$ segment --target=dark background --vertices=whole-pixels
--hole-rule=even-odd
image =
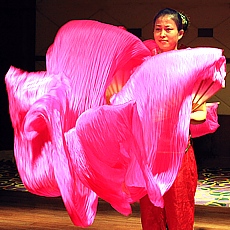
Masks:
[[[8,100],[4,78],[6,73],[11,65],[29,71],[34,71],[35,65],[35,40],[36,18],[36,0],[1,0],[0,9],[0,150],[13,150],[13,131],[9,115],[8,108]]]

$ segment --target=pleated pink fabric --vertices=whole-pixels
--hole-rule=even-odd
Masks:
[[[193,90],[201,81],[214,82],[209,93],[211,95],[221,88],[224,83],[225,73],[225,60],[220,49],[204,48],[170,52],[152,57],[148,48],[135,36],[120,28],[94,21],[70,21],[60,29],[53,43],[47,52],[47,71],[30,73],[11,67],[5,78],[9,100],[11,120],[15,131],[15,144],[14,149],[16,162],[20,176],[24,184],[30,192],[44,196],[62,196],[66,208],[72,220],[75,225],[85,227],[92,224],[96,215],[98,196],[110,203],[116,210],[125,215],[131,214],[131,203],[137,201],[147,193],[154,204],[163,208],[162,195],[169,189],[175,178],[181,162],[187,142]],[[109,96],[111,105],[106,105],[106,95],[111,85]]]
[[[73,150],[69,150],[64,137],[71,128],[75,127],[77,119],[82,113],[90,108],[102,105],[106,102],[105,95],[106,89],[111,82],[114,75],[123,71],[132,72],[134,68],[142,63],[149,52],[139,39],[121,28],[93,21],[70,21],[60,29],[53,43],[47,52],[47,70],[43,72],[30,73],[11,67],[6,76],[6,82],[9,99],[11,120],[15,131],[15,145],[14,149],[18,170],[24,184],[30,192],[45,196],[62,196],[66,208],[74,224],[81,226],[87,226],[93,223],[96,212],[98,195],[89,187],[87,187],[81,182],[79,177],[81,169],[81,158],[78,158],[77,152],[71,155]],[[80,144],[76,138],[77,150],[81,150]]]
[[[222,55],[222,50],[210,48],[195,48],[190,49],[167,52],[152,57],[143,63],[137,71],[132,75],[130,79],[120,92],[112,98],[112,104],[122,104],[131,101],[136,101],[138,114],[141,121],[143,134],[144,148],[145,148],[137,158],[142,169],[146,183],[146,188],[151,201],[157,206],[163,207],[163,202],[162,195],[169,189],[176,177],[184,152],[188,141],[190,116],[192,105],[193,92],[200,83],[209,85],[210,80],[212,79],[214,92],[224,86],[225,68],[225,59]],[[139,130],[135,129],[136,135],[139,135]],[[207,97],[212,95],[209,91]]]

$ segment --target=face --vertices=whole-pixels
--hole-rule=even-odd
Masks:
[[[183,30],[178,31],[178,29],[176,23],[172,19],[170,15],[166,15],[158,18],[155,23],[153,33],[155,41],[159,47],[161,52],[165,52],[178,49],[177,48],[178,42],[183,36],[184,32]]]

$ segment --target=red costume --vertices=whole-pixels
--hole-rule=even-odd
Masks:
[[[195,158],[194,153],[192,146],[188,149],[183,158],[182,164],[175,181],[169,190],[163,195],[164,201],[164,208],[157,207],[152,204],[149,199],[147,195],[140,200],[141,215],[143,230],[165,230],[166,224],[170,230],[192,230],[194,222],[194,211],[195,205],[194,198],[196,190],[197,182],[197,170]]]

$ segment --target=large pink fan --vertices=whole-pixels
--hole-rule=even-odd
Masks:
[[[72,220],[76,225],[85,226],[92,224],[96,213],[97,195],[80,181],[74,155],[71,156],[65,140],[65,135],[75,124],[79,116],[86,110],[106,103],[105,94],[106,89],[111,82],[114,75],[124,69],[127,73],[144,61],[144,58],[150,54],[143,44],[138,38],[124,30],[114,26],[88,20],[84,21],[70,21],[59,30],[54,42],[47,52],[47,71],[42,72],[30,73],[11,67],[5,78],[8,92],[11,118],[15,132],[15,144],[14,151],[18,169],[21,179],[28,190],[38,195],[51,196],[57,196],[61,195]]]
[[[117,191],[117,196],[120,196],[120,192],[127,194],[132,198],[142,194],[142,186],[144,186],[149,195],[152,202],[158,206],[163,207],[163,201],[162,196],[171,186],[177,174],[187,144],[189,132],[190,115],[192,108],[193,87],[198,83],[210,79],[214,82],[214,86],[220,89],[224,83],[225,71],[225,59],[222,55],[222,50],[210,48],[198,48],[186,50],[174,51],[160,54],[146,60],[134,73],[120,92],[115,95],[111,100],[111,106],[104,112],[105,107],[101,107],[83,114],[79,119],[76,128],[76,133],[80,140],[85,151],[82,152],[82,159],[90,159],[92,155],[97,156],[98,161],[109,162],[110,167],[113,167],[110,156],[104,157],[108,153],[113,153],[113,146],[116,145],[120,146],[120,152],[129,159],[133,159],[129,165],[124,165],[123,169],[128,171],[121,186],[116,185]],[[114,111],[119,111],[113,106],[123,105],[130,106],[130,102],[137,108],[136,112],[125,113],[129,117],[118,118]],[[87,176],[87,181],[97,178],[97,173],[101,168],[87,160],[89,165],[85,169],[90,168],[91,174]],[[110,194],[110,178],[117,182],[120,179],[116,173],[103,174],[104,180],[108,181],[109,186],[102,188]],[[124,145],[119,137],[123,131],[123,125],[128,129]],[[128,151],[124,146],[133,146],[136,142],[139,148],[135,147],[135,152],[132,147]],[[138,169],[140,167],[142,176],[136,177]],[[109,201],[110,203],[114,203],[115,198],[113,194]],[[100,131],[96,128],[98,123],[100,123]],[[84,127],[88,128],[89,132],[87,135]],[[94,137],[99,132],[99,138]],[[116,155],[120,157],[114,159],[121,159],[121,155]],[[128,123],[130,118],[132,126]],[[103,140],[103,148],[101,145],[101,140]],[[122,190],[124,187],[124,183],[126,190]],[[135,176],[136,180],[132,180]]]

